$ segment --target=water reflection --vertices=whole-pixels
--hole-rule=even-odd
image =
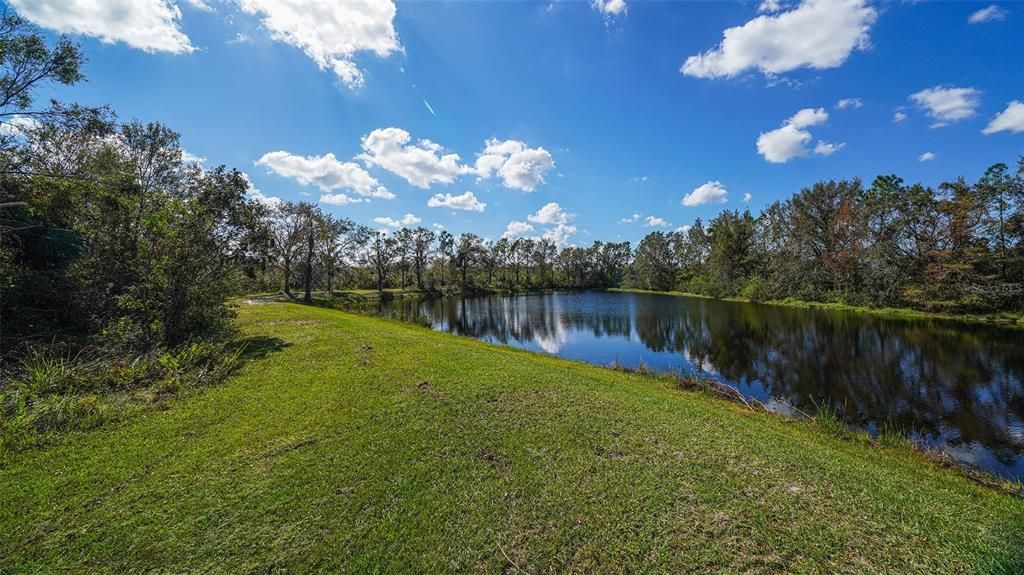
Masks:
[[[631,367],[643,362],[656,369],[680,369],[705,372],[774,408],[805,407],[828,400],[845,407],[847,419],[872,429],[888,420],[915,433],[922,441],[942,447],[956,457],[1003,476],[1024,478],[1024,332],[1012,329],[937,320],[896,320],[858,314],[644,294],[591,292],[426,300],[397,300],[380,305],[379,313],[430,324],[434,329],[603,365],[616,361]]]

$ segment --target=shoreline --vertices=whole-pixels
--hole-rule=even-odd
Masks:
[[[866,314],[895,319],[928,320],[928,319],[965,322],[1016,328],[1024,328],[1024,312],[998,312],[990,314],[950,314],[917,310],[912,308],[877,308],[836,303],[829,303],[790,299],[758,302],[739,297],[717,298],[707,295],[676,291],[645,290],[636,288],[609,288],[603,291],[626,293],[633,293],[704,299],[719,301],[819,310]]]

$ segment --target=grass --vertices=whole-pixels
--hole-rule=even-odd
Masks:
[[[757,413],[701,392],[679,391],[662,377],[600,368],[464,339],[390,321],[290,303],[245,305],[238,320],[245,335],[273,343],[265,358],[248,363],[228,382],[111,427],[70,434],[59,444],[14,456],[0,471],[0,573],[366,572],[623,573],[1020,573],[1024,566],[1024,501],[977,485],[905,448],[870,446],[837,438],[816,425]]]
[[[817,309],[847,312],[864,313],[892,318],[913,319],[937,319],[963,321],[979,323],[992,323],[1014,327],[1024,327],[1024,312],[1003,311],[984,314],[954,314],[929,312],[911,308],[873,307],[851,305],[837,302],[817,302],[788,298],[787,299],[758,302],[767,305],[776,305],[806,309]],[[717,299],[707,295],[676,291],[656,291],[633,288],[611,288],[607,291],[667,295],[708,299]],[[727,297],[720,300],[747,303],[753,303],[748,299],[737,297]]]

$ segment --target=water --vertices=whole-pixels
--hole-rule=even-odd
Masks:
[[[600,365],[618,363],[632,368],[643,362],[653,369],[702,373],[735,387],[747,397],[757,399],[773,410],[812,409],[826,400],[842,407],[849,422],[873,431],[888,421],[909,432],[917,441],[941,448],[959,460],[1004,477],[1024,479],[1024,330],[954,321],[889,319],[871,315],[657,295],[608,292],[559,293],[422,300],[399,299],[377,305],[379,314],[430,324],[434,329]]]

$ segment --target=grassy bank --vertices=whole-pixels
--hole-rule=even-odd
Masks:
[[[1018,312],[996,312],[988,314],[948,314],[927,312],[910,308],[893,308],[889,307],[879,308],[863,306],[857,306],[833,302],[817,302],[791,299],[757,302],[769,305],[776,305],[808,309],[819,309],[835,311],[864,313],[892,318],[915,319],[939,319],[997,324],[1015,327],[1024,327],[1024,313]],[[629,288],[611,288],[606,291],[667,295],[708,299],[717,299],[706,295],[675,291],[658,291]],[[752,303],[749,299],[736,297],[720,298],[725,301]]]
[[[663,379],[599,368],[459,338],[385,320],[286,303],[245,305],[239,318],[243,332],[267,352],[226,383],[113,427],[72,435],[57,445],[13,456],[0,473],[0,573],[93,572],[515,572],[986,573],[1017,573],[1024,568],[1024,501],[982,487],[905,449],[874,447],[836,439],[816,426],[753,412],[701,393],[677,391]]]

